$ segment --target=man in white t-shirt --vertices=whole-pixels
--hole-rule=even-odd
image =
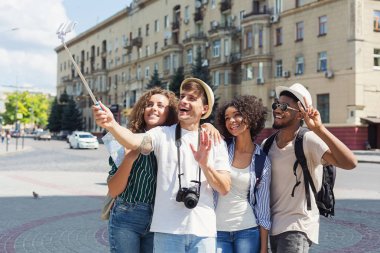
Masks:
[[[301,167],[299,165],[296,171],[296,177],[293,171],[293,166],[296,160],[294,146],[296,136],[303,120],[311,131],[305,133],[303,140],[303,147],[308,167],[316,189],[321,189],[322,173],[322,164],[331,164],[344,169],[352,169],[356,167],[357,160],[353,153],[322,124],[320,114],[312,105],[311,95],[303,85],[297,83],[289,87],[282,86],[276,87],[277,100],[272,104],[274,122],[272,127],[279,130],[268,152],[272,165],[271,198],[271,209],[272,225],[270,233],[270,244],[272,253],[294,253],[307,252],[312,243],[318,243],[319,225],[319,212],[315,202],[314,194],[310,194],[311,200],[311,210],[307,209],[304,181]],[[296,180],[302,182],[295,188]]]
[[[179,125],[177,135],[181,141],[176,141],[176,125],[165,127],[156,127],[143,134],[134,134],[127,129],[120,126],[114,119],[110,110],[100,103],[101,108],[94,106],[93,110],[97,124],[106,129],[127,149],[138,150],[145,155],[154,150],[158,166],[156,196],[151,231],[155,232],[154,241],[154,252],[164,253],[177,252],[216,252],[216,220],[213,202],[213,189],[224,195],[228,193],[230,186],[230,180],[227,148],[224,142],[214,144],[206,132],[199,130],[201,119],[205,119],[211,114],[214,101],[214,96],[210,87],[200,79],[194,78],[187,78],[181,83],[178,110]],[[199,202],[195,204],[196,196],[199,188]],[[177,195],[180,189],[184,190],[183,196]],[[196,192],[185,192],[190,188]]]

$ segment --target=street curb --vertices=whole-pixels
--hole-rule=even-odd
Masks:
[[[362,160],[358,160],[358,163],[369,163],[376,164],[380,164],[380,161],[374,161]]]
[[[14,154],[16,153],[30,151],[34,149],[30,146],[24,146],[24,148],[21,148],[17,150],[5,151],[5,149],[3,153],[3,151],[0,151],[0,156],[5,156],[10,154]]]

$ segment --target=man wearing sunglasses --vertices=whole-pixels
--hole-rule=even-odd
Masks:
[[[272,105],[273,115],[273,128],[279,130],[268,152],[272,165],[271,199],[272,227],[270,234],[271,249],[273,253],[284,253],[307,252],[312,243],[318,244],[319,224],[319,212],[314,200],[313,194],[311,194],[311,210],[307,210],[304,181],[301,166],[293,171],[293,166],[296,160],[294,146],[295,138],[304,121],[310,131],[305,133],[303,140],[303,148],[311,176],[317,189],[321,187],[323,164],[331,164],[341,168],[349,170],[355,168],[357,164],[357,160],[353,153],[322,124],[320,114],[312,105],[312,99],[310,93],[303,85],[296,83],[289,87],[280,86],[275,89],[278,97]],[[299,187],[294,187],[295,175],[297,182],[301,180]]]

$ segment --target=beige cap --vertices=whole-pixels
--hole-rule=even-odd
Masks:
[[[202,117],[202,119],[206,119],[207,118],[211,115],[214,103],[214,94],[210,86],[203,81],[197,78],[186,78],[181,84],[180,88],[180,92],[182,92],[182,86],[187,83],[190,82],[195,82],[201,85],[203,88],[206,94],[208,102],[208,110]]]

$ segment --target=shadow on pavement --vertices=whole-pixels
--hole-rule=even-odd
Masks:
[[[14,253],[31,252],[31,253],[50,252],[108,252],[108,241],[107,222],[100,219],[100,212],[103,201],[103,198],[98,196],[48,196],[35,199],[32,196],[28,197],[0,197],[0,252]]]
[[[312,253],[324,253],[331,252],[339,253],[348,252],[357,253],[361,252],[369,253],[380,252],[380,200],[365,200],[351,199],[347,200],[343,199],[336,200],[335,215],[332,219],[323,217],[321,217],[320,238],[319,245],[313,245],[310,251]]]

